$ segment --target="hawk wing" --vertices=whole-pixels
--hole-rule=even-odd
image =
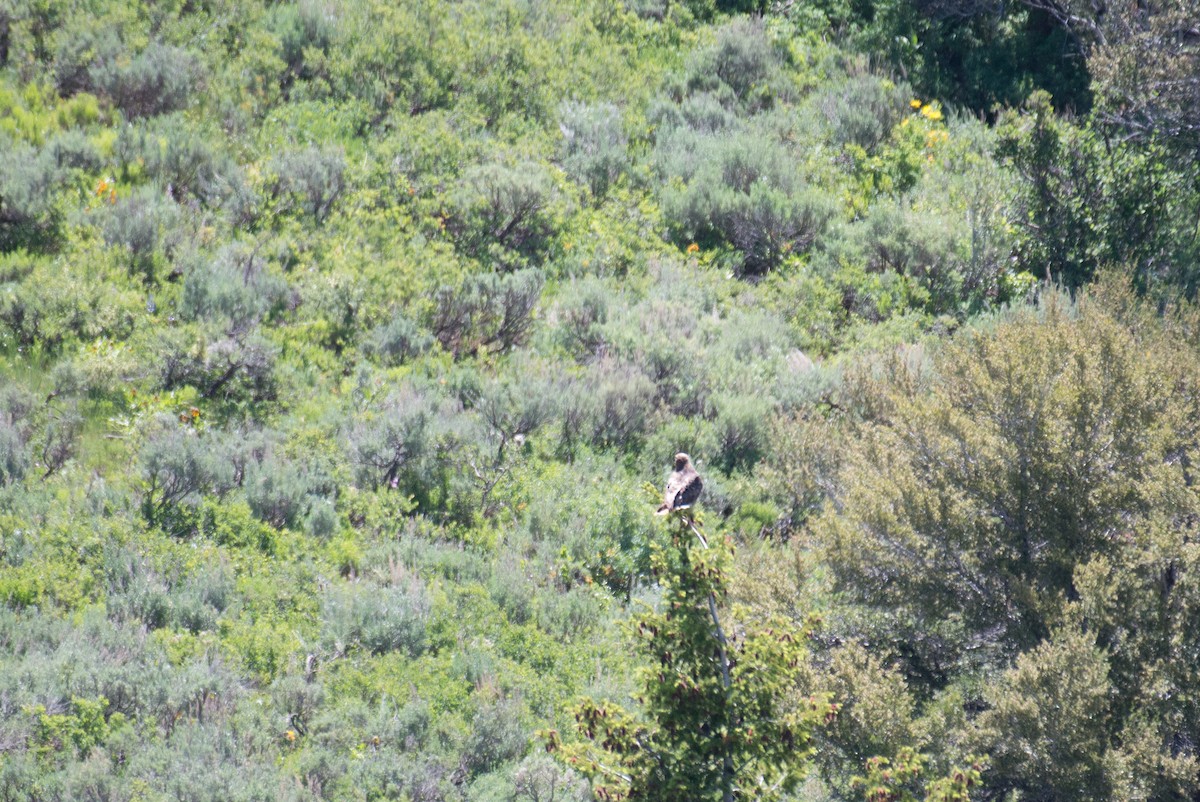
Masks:
[[[684,474],[681,478],[680,486],[675,494],[672,509],[680,509],[691,507],[699,498],[702,488],[702,482],[698,474],[694,470]]]
[[[657,512],[667,512],[674,509],[681,509],[689,507],[698,499],[702,488],[702,483],[698,474],[693,470],[673,472],[669,477],[664,493],[664,502]]]

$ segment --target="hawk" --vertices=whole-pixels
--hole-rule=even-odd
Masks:
[[[702,488],[702,481],[692,464],[689,456],[685,453],[677,453],[675,456],[674,471],[668,478],[664,493],[664,503],[657,509],[657,514],[665,514],[673,510],[689,508],[696,502],[700,495]]]

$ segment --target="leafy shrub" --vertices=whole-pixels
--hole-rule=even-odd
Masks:
[[[91,609],[67,626],[55,625],[39,614],[16,614],[0,624],[5,631],[6,642],[15,645],[0,675],[0,691],[18,707],[77,697],[108,700],[108,712],[171,727],[183,713],[213,715],[238,694],[238,683],[217,661],[187,660],[175,667],[143,626],[116,623],[106,618],[103,609]]]
[[[61,469],[75,454],[77,443],[84,424],[84,420],[77,403],[69,403],[60,408],[51,410],[40,433],[33,442],[37,458],[43,470],[43,479],[47,478]]]
[[[64,272],[52,258],[42,258],[26,253],[12,255],[5,262],[21,274],[20,280],[7,285],[0,295],[0,320],[7,328],[5,335],[14,337],[18,345],[40,347],[54,353],[73,339],[89,341],[111,338],[110,343],[91,352],[95,362],[120,362],[132,352],[112,345],[130,335],[136,314],[144,314],[146,297],[141,291],[133,290],[116,276],[126,271],[111,271],[109,261],[99,252],[93,252],[94,259],[89,265],[96,271],[86,281]]]
[[[429,503],[433,492],[445,483],[444,468],[436,458],[439,441],[455,423],[457,406],[429,391],[406,384],[389,393],[376,408],[367,412],[355,424],[349,434],[350,458],[356,467],[359,481],[372,488],[383,487],[414,495],[420,502]]]
[[[628,166],[627,141],[623,130],[619,109],[611,103],[589,104],[566,102],[559,106],[559,128],[563,136],[562,161],[565,170],[576,181],[588,187],[595,198],[601,198]]]
[[[537,618],[540,627],[564,640],[583,637],[602,620],[606,606],[603,596],[585,586],[577,586],[564,593],[557,593],[547,596],[538,609]]]
[[[299,728],[306,728],[314,723],[314,719],[327,699],[324,686],[314,675],[316,667],[315,661],[306,660],[305,674],[289,674],[278,677],[272,684],[270,690],[275,708],[287,714],[289,722]]]
[[[410,522],[404,530],[405,535],[397,550],[398,557],[403,564],[424,575],[439,577],[458,584],[483,583],[492,573],[490,563],[479,550],[465,549],[461,543],[439,542],[428,539],[431,527],[428,522],[418,519]]]
[[[874,756],[893,755],[917,740],[914,724],[916,716],[915,703],[902,676],[889,668],[859,645],[852,643],[837,646],[824,655],[807,691],[814,692],[819,688],[832,694],[839,704],[838,716],[819,736],[824,743],[817,749],[816,760],[828,785],[849,796],[855,791],[854,775],[859,774],[864,763]]]
[[[710,359],[716,361],[722,372],[748,374],[763,373],[770,374],[774,372],[774,358],[781,356],[790,342],[791,332],[783,321],[772,313],[756,310],[732,310],[720,326],[717,338],[709,345]],[[750,370],[737,370],[748,366]],[[733,382],[725,381],[726,387]]]
[[[294,204],[320,224],[329,216],[334,205],[345,189],[345,156],[341,148],[320,148],[311,146],[301,150],[288,152],[276,158],[271,164],[270,168],[275,177],[272,192],[281,203],[281,211],[287,212]]]
[[[534,615],[536,602],[537,588],[534,582],[526,576],[519,562],[513,558],[504,558],[494,569],[487,581],[487,589],[490,596],[504,613],[507,620],[519,624],[527,623]]]
[[[284,781],[273,761],[262,754],[268,749],[266,743],[255,743],[255,751],[241,751],[242,740],[232,735],[239,731],[225,721],[192,721],[183,721],[171,729],[167,737],[148,743],[145,748],[133,750],[126,756],[125,775],[134,779],[136,786],[181,802],[219,802],[223,800],[242,802],[300,802],[313,798],[293,782]],[[254,731],[259,737],[265,736],[266,727]]]
[[[634,365],[655,384],[655,401],[668,407],[677,414],[690,417],[710,414],[714,371],[709,371],[703,342],[705,335],[701,310],[691,304],[698,299],[683,296],[682,291],[673,297],[671,290],[660,286],[656,294],[631,310],[627,318],[612,320],[603,330],[613,352]],[[669,285],[672,279],[664,277],[663,282]]]
[[[308,463],[300,463],[279,459],[269,459],[261,461],[251,462],[246,471],[244,486],[247,502],[256,516],[275,527],[293,527],[307,519],[321,496],[318,491],[328,489],[328,478],[314,472]],[[324,526],[323,522],[316,521],[315,525]]]
[[[171,604],[169,590],[166,579],[152,570],[139,555],[125,548],[112,548],[106,551],[103,565],[106,587],[106,608],[115,622],[137,621],[149,629],[157,629],[165,626],[170,622]]]
[[[60,170],[77,170],[87,173],[94,173],[100,170],[103,160],[96,146],[84,132],[75,129],[57,133],[47,144],[46,149]]]
[[[314,499],[309,507],[309,511],[303,522],[305,532],[310,536],[321,539],[328,539],[338,530],[340,523],[335,507],[332,501],[325,499]]]
[[[397,650],[414,658],[426,649],[426,628],[430,606],[424,586],[412,579],[406,587],[379,587],[358,583],[353,583],[327,591],[322,602],[322,637],[326,647],[336,654],[344,654],[348,649],[357,646],[372,654],[382,654]]]
[[[456,286],[444,286],[438,289],[434,298],[435,305],[430,326],[434,335],[446,349],[457,356],[476,353],[487,348],[506,350],[526,342],[533,325],[533,311],[539,299],[544,281],[542,273],[535,269],[527,269],[505,275],[478,273],[467,276]]]
[[[34,408],[34,399],[25,389],[16,384],[12,384],[0,391],[0,487],[13,484],[23,479],[31,464],[29,442],[33,432],[30,414]]]
[[[201,66],[198,60],[187,50],[153,41],[144,51],[127,61],[116,59],[90,70],[90,77],[96,87],[130,118],[134,119],[153,116],[185,108],[202,81]]]
[[[1028,98],[1024,114],[1009,113],[1000,121],[997,154],[1002,163],[1012,166],[1021,180],[1013,219],[1018,226],[1014,258],[1021,270],[1077,287],[1095,278],[1102,267],[1127,264],[1133,268],[1132,281],[1141,292],[1161,283],[1175,284],[1192,297],[1200,284],[1190,267],[1195,240],[1191,234],[1180,234],[1194,222],[1194,196],[1189,188],[1192,172],[1171,170],[1159,152],[1127,142],[1114,143],[1108,134],[1075,125],[1056,116],[1047,93],[1039,90]]]
[[[355,13],[346,15],[342,27],[345,50],[343,57],[332,61],[332,85],[344,96],[360,99],[382,115],[395,107],[403,116],[442,107],[446,104],[453,84],[453,64],[444,48],[430,48],[430,41],[444,41],[447,26],[453,24],[438,4],[426,3],[402,6],[373,2],[354,9]]]
[[[330,460],[317,453],[292,453],[283,449],[272,432],[241,435],[238,450],[231,455],[249,507],[256,517],[276,527],[292,527],[311,524],[327,535],[337,527],[337,519],[328,501],[336,495],[337,487],[330,473]],[[317,507],[326,507],[333,520],[319,520],[312,518]]]
[[[624,7],[629,11],[644,19],[664,20],[668,6],[668,0],[623,0]]]
[[[980,290],[980,277],[972,276],[974,286],[966,287],[969,254],[964,252],[967,245],[941,215],[894,206],[881,202],[872,206],[864,220],[847,228],[842,239],[831,237],[828,246],[842,264],[858,262],[870,273],[893,273],[902,278],[901,291],[905,296],[897,312],[911,307],[935,314],[957,311],[961,300]],[[879,319],[888,317],[887,310],[877,310],[875,316]]]
[[[902,639],[908,675],[931,687],[984,659],[1004,664],[1015,650],[1033,649],[1062,617],[1078,566],[1092,556],[1115,560],[1123,542],[1110,539],[1111,526],[1130,532],[1156,528],[1158,503],[1182,477],[1147,467],[1168,463],[1179,441],[1191,442],[1191,404],[1153,388],[1194,386],[1198,380],[1191,362],[1173,356],[1181,340],[1145,325],[1141,317],[1124,322],[1100,302],[1082,307],[1077,319],[1052,295],[1041,311],[1018,314],[987,334],[975,331],[937,354],[933,386],[923,388],[910,371],[899,377],[867,439],[875,445],[848,451],[839,516],[822,516],[821,535],[839,582],[872,599],[864,605],[883,616],[875,620],[881,637]],[[1146,440],[1145,431],[1163,432],[1162,440]],[[1032,483],[1052,491],[1028,495]]]
[[[537,430],[554,416],[560,404],[562,385],[551,367],[528,361],[512,366],[506,376],[485,383],[473,405],[501,452],[508,444],[518,442]]]
[[[591,792],[586,781],[572,771],[561,766],[552,759],[542,754],[535,753],[527,757],[513,771],[514,799],[519,801],[538,802],[547,802],[551,800],[561,800],[561,802],[586,802],[591,796]]]
[[[649,120],[664,132],[676,130],[687,130],[698,134],[709,135],[736,129],[739,125],[739,118],[735,112],[727,108],[715,92],[695,92],[687,95],[677,101],[667,98],[656,101],[651,107],[648,113]]]
[[[218,618],[233,604],[235,597],[235,583],[228,566],[224,562],[204,566],[187,577],[173,588],[172,601],[172,620],[175,626],[192,633],[217,630]]]
[[[842,431],[835,425],[815,415],[811,417],[776,417],[769,421],[768,456],[757,472],[774,501],[783,511],[776,530],[784,537],[801,526],[809,517],[820,511],[826,500],[837,492],[839,472],[845,446]]]
[[[272,343],[255,333],[239,333],[210,341],[193,330],[172,331],[156,344],[158,383],[162,389],[169,390],[190,386],[198,390],[200,398],[218,400],[233,404],[241,402],[259,402],[273,398],[275,393],[274,367],[277,349]]]
[[[566,586],[601,587],[626,602],[638,585],[644,583],[650,572],[651,526],[646,517],[647,500],[644,494],[631,483],[617,479],[620,470],[615,454],[612,458],[580,457],[570,471],[555,472],[538,483],[527,510],[529,537],[545,561],[555,565],[561,583]],[[538,607],[538,618],[546,626],[559,615],[572,616],[572,603],[563,608]],[[541,604],[552,605],[544,596]],[[679,447],[672,444],[670,454]]]
[[[26,440],[12,423],[0,419],[0,486],[7,486],[20,481],[25,475],[31,464],[30,455]]]
[[[561,288],[555,307],[550,316],[556,327],[554,334],[556,341],[573,357],[578,360],[590,359],[599,355],[606,342],[604,327],[608,320],[613,297],[618,291],[599,279],[587,278],[567,284]]]
[[[1061,632],[1019,657],[1015,665],[989,693],[989,709],[979,717],[977,745],[986,745],[989,758],[988,785],[994,788],[1025,788],[1047,796],[1079,792],[1099,798],[1112,795],[1112,778],[1107,777],[1103,758],[1109,745],[1104,742],[1105,728],[1096,724],[1107,717],[1109,700],[1114,692],[1109,681],[1107,661],[1085,632]],[[1057,712],[1051,716],[1041,712],[1042,704]],[[1038,778],[1035,791],[1026,778]]]

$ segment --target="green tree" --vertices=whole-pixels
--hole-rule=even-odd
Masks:
[[[805,651],[805,633],[782,619],[741,621],[728,635],[717,602],[726,596],[732,544],[720,538],[706,546],[695,526],[680,512],[672,519],[678,526],[669,544],[660,544],[653,550],[652,565],[663,591],[659,608],[635,617],[632,628],[638,652],[647,662],[639,671],[641,717],[609,701],[584,700],[574,709],[580,740],[565,744],[553,730],[547,734],[548,748],[575,769],[590,777],[597,797],[608,800],[782,799],[803,778],[811,752],[813,728],[835,716],[837,706],[817,697],[796,698],[795,689]]]
[[[1186,254],[1194,240],[1194,178],[1186,169],[1171,168],[1164,150],[1155,144],[1108,140],[1092,127],[1075,125],[1055,115],[1048,94],[1039,90],[1028,97],[1023,114],[1007,113],[999,126],[1000,140],[997,155],[1016,170],[1022,180],[1017,222],[1023,231],[1016,244],[1016,259],[1022,270],[1076,287],[1093,280],[1104,267],[1132,267],[1134,284],[1141,292],[1164,280],[1194,295],[1197,278],[1185,265],[1195,258]]]
[[[1169,355],[1167,343],[1119,322],[1090,297],[1071,309],[1060,296],[1050,295],[1039,310],[1024,312],[990,330],[971,333],[944,347],[935,360],[936,381],[926,390],[898,387],[889,390],[892,407],[878,410],[879,422],[867,424],[837,500],[844,514],[825,516],[819,526],[828,557],[847,592],[881,614],[910,670],[936,685],[963,660],[983,660],[979,650],[1029,648],[1047,636],[1066,596],[1074,596],[1073,567],[1089,557],[1117,553],[1119,542],[1111,535],[1166,504],[1164,485],[1178,489],[1184,477],[1162,469],[1191,447],[1196,435],[1191,396],[1182,390],[1200,381],[1195,369]]]
[[[1154,3],[1118,4],[1105,16],[1104,37],[1089,53],[1088,64],[1097,96],[1097,109],[1102,120],[1117,127],[1127,136],[1142,139],[1162,138],[1170,141],[1186,161],[1196,162],[1196,145],[1200,140],[1200,82],[1195,78],[1200,72],[1200,38],[1195,5],[1185,0],[1160,0]]]
[[[1181,623],[1195,612],[1197,567],[1191,546],[1200,505],[1191,471],[1198,438],[1200,379],[1190,335],[1196,319],[1189,310],[1163,320],[1127,292],[1105,285],[1072,301],[1048,292],[1038,310],[1024,310],[985,329],[966,333],[937,352],[922,378],[906,367],[860,425],[858,445],[848,451],[841,491],[816,528],[838,592],[858,604],[840,623],[840,637],[861,638],[881,660],[903,668],[917,697],[931,698],[925,723],[951,759],[967,747],[994,759],[985,783],[998,796],[1015,791],[1030,799],[1174,798],[1196,778],[1197,706],[1188,688],[1196,684],[1197,637]],[[959,723],[936,723],[939,692],[958,709]]]

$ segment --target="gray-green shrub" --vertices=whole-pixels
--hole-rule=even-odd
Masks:
[[[14,425],[6,421],[0,420],[0,487],[11,485],[23,479],[31,464],[31,459],[26,440]]]
[[[89,24],[81,24],[60,30],[52,65],[55,87],[61,96],[69,96],[81,92],[93,92],[96,88],[94,73],[104,65],[116,60],[123,47],[118,31],[114,27]]]
[[[373,488],[387,488],[413,495],[419,504],[430,504],[436,491],[444,490],[448,480],[449,465],[438,452],[443,439],[452,436],[460,413],[458,403],[440,397],[432,391],[409,384],[404,384],[390,392],[384,399],[354,422],[348,434],[349,455],[360,484]]]
[[[548,208],[553,200],[555,190],[545,167],[535,162],[524,162],[513,165],[492,162],[467,168],[450,198],[454,216],[448,223],[461,247],[471,254],[492,261],[500,268],[511,269],[521,266],[531,257],[544,249],[552,232],[552,223]]]
[[[833,204],[823,191],[807,185],[800,174],[798,162],[771,133],[748,129],[731,134],[707,136],[681,129],[658,140],[658,163],[667,180],[661,192],[664,214],[674,229],[676,241],[711,247],[726,243],[740,251],[740,271],[758,275],[771,269],[790,254],[807,251],[833,214]]]
[[[587,387],[591,402],[590,419],[590,438],[597,446],[627,449],[635,448],[648,427],[655,405],[656,389],[653,381],[634,365],[606,358],[593,366],[588,374]]]
[[[342,654],[356,646],[374,655],[399,651],[415,657],[426,649],[426,629],[430,605],[424,586],[416,580],[410,580],[405,587],[381,587],[363,583],[350,583],[327,591],[321,601],[322,643],[335,654]]]
[[[161,423],[161,429],[149,438],[141,453],[140,462],[145,488],[143,495],[143,511],[149,523],[170,526],[181,510],[198,504],[202,495],[225,493],[235,485],[233,465],[226,452],[227,446],[218,435],[202,434],[167,417]]]
[[[43,247],[55,239],[61,216],[55,206],[55,192],[60,182],[62,175],[53,153],[46,149],[40,150],[0,135],[0,254],[22,247],[33,248]]]
[[[364,339],[364,350],[378,358],[385,364],[394,366],[416,357],[423,353],[431,347],[434,341],[433,335],[405,314],[397,310],[386,320],[368,332]]]
[[[309,147],[285,153],[273,160],[269,168],[275,177],[270,190],[280,204],[280,209],[285,212],[295,207],[312,217],[317,224],[322,224],[331,212],[334,205],[345,189],[345,155],[341,147]]]
[[[195,330],[180,329],[169,332],[157,346],[157,378],[159,387],[167,391],[190,385],[197,389],[202,399],[235,403],[261,401],[272,399],[276,391],[274,369],[278,347],[256,332],[238,332],[233,335],[210,340]]]
[[[89,70],[91,82],[131,119],[143,118],[183,109],[190,103],[193,94],[198,91],[203,80],[202,67],[198,59],[187,50],[153,41],[143,52],[128,60],[114,59]]]
[[[227,190],[227,175],[236,168],[229,158],[215,149],[210,139],[197,127],[188,123],[182,115],[176,113],[148,120],[135,120],[120,129],[114,152],[118,164],[127,172],[141,169],[173,198],[179,200],[191,196],[205,203],[215,204]]]
[[[853,144],[870,151],[883,140],[905,113],[913,91],[905,84],[897,84],[873,75],[865,74],[852,77],[824,91],[815,103],[829,124],[834,142],[840,144]]]
[[[150,279],[154,278],[154,256],[161,252],[167,259],[182,237],[178,228],[182,216],[178,206],[159,188],[152,185],[144,185],[109,208],[103,218],[102,231],[105,241],[111,246],[120,248],[128,254],[131,271]]]
[[[540,297],[545,278],[540,270],[526,269],[509,274],[477,273],[468,276],[456,285],[439,287],[434,298],[435,306],[430,323],[433,334],[444,347],[456,355],[474,354],[483,349],[507,350],[526,341],[532,329],[534,309]]]
[[[770,107],[778,90],[778,77],[781,60],[778,52],[769,40],[762,20],[742,17],[735,19],[718,29],[716,42],[711,46],[697,51],[690,57],[686,70],[688,92],[715,92],[728,98],[729,104],[753,113]]]
[[[714,435],[717,449],[714,462],[727,475],[737,471],[749,472],[766,455],[769,445],[769,435],[768,422],[771,416],[772,408],[770,401],[759,396],[735,396],[718,400],[718,414],[714,424]]]
[[[606,343],[604,327],[608,320],[613,297],[618,291],[599,278],[589,277],[565,284],[561,289],[550,317],[555,325],[553,336],[555,341],[577,360],[586,361],[599,355]]]
[[[314,52],[327,53],[337,31],[337,21],[330,7],[319,0],[303,0],[299,2],[283,4],[275,8],[269,25],[280,43],[280,56],[287,66],[289,74],[285,80],[285,88],[295,79],[307,79],[313,77],[312,67],[306,62],[305,51],[311,48]]]
[[[623,128],[619,109],[611,103],[588,104],[577,102],[565,102],[559,106],[559,128],[562,135],[562,164],[567,173],[577,182],[588,187],[595,198],[601,198],[628,166],[627,140]]]
[[[225,246],[212,257],[196,259],[186,270],[179,311],[187,319],[205,321],[222,321],[230,334],[237,334],[249,331],[275,306],[283,299],[287,290],[287,281],[269,269],[265,259],[249,244],[236,243]]]

